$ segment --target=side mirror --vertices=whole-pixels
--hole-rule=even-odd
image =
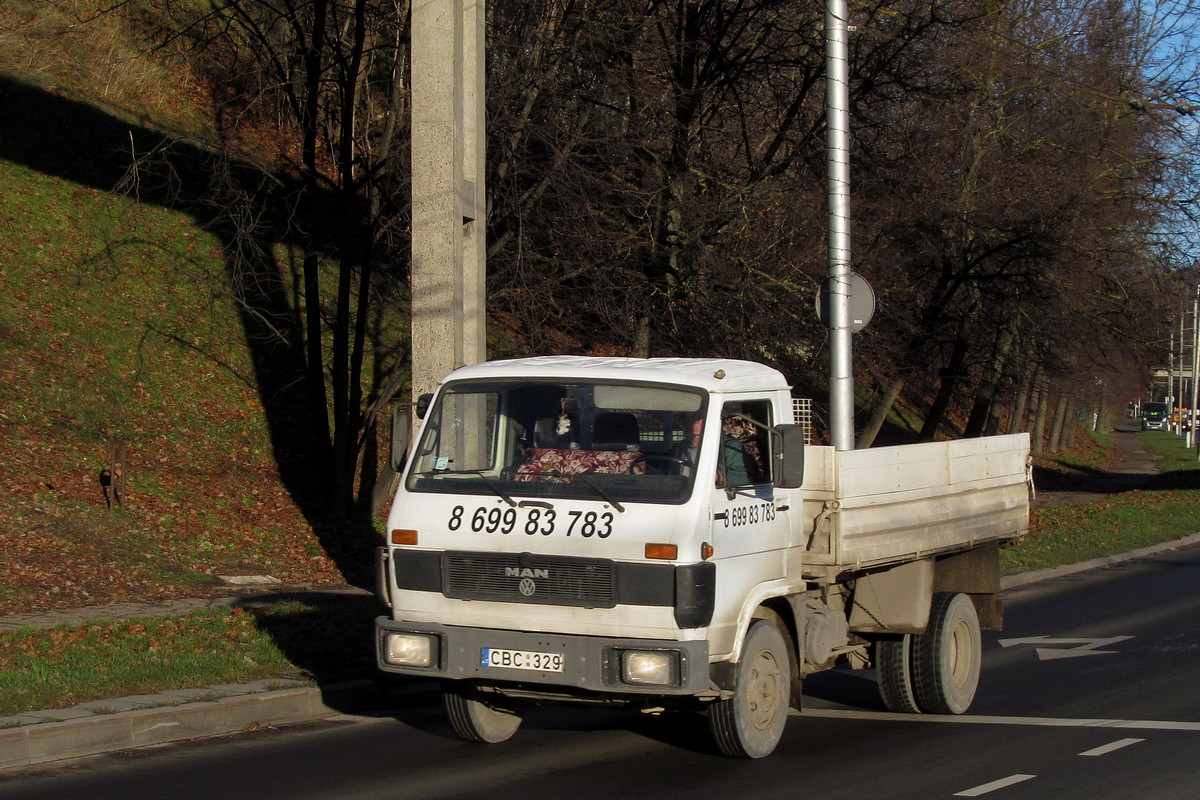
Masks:
[[[799,488],[803,483],[804,472],[805,432],[804,426],[792,424],[775,425],[774,432],[778,437],[778,445],[773,454],[774,466],[773,475],[775,485],[780,488]]]
[[[392,469],[398,473],[402,471],[405,463],[411,436],[411,422],[410,407],[406,404],[396,408],[392,415],[391,426],[391,445],[389,457]]]
[[[433,397],[433,393],[426,393],[419,396],[416,403],[416,417],[423,420],[431,404]]]

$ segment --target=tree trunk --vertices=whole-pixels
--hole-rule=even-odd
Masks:
[[[986,369],[977,391],[974,403],[963,436],[967,438],[976,438],[983,434],[985,426],[992,414],[996,395],[1013,337],[1011,327],[1007,326],[999,332],[991,361]]]
[[[359,227],[364,216],[355,172],[357,160],[357,93],[366,41],[366,0],[355,0],[351,54],[344,69],[337,72],[340,85],[338,160],[340,220],[338,231],[339,250],[336,313],[333,323],[331,378],[334,411],[333,450],[333,508],[338,517],[347,519],[354,507],[357,469],[360,446],[362,403],[362,363],[371,294],[371,236],[359,237]]]
[[[859,435],[856,447],[862,449],[871,447],[876,437],[881,429],[904,385],[904,379],[897,378],[885,388],[873,410],[870,418]]]
[[[1095,411],[1093,431],[1099,433],[1108,433],[1107,406],[1107,383],[1101,379],[1100,386],[1100,394]]]
[[[638,324],[634,339],[632,356],[636,358],[646,358],[650,356],[650,343],[651,323],[649,315],[644,315],[638,320]]]
[[[1037,396],[1037,402],[1034,427],[1032,435],[1032,449],[1034,454],[1041,454],[1044,450],[1044,436],[1048,405],[1048,389],[1045,379],[1038,381]]]
[[[955,390],[963,375],[963,367],[968,348],[968,340],[961,334],[956,340],[949,362],[943,371],[938,392],[925,419],[918,440],[924,442],[933,441],[944,418]]]
[[[1013,434],[1020,432],[1024,425],[1024,419],[1031,389],[1031,385],[1036,377],[1036,370],[1026,369],[1022,375],[1021,381],[1014,402],[1013,413],[1006,433]]]
[[[1064,427],[1069,403],[1068,393],[1064,392],[1059,395],[1054,414],[1052,425],[1048,450],[1051,453],[1057,453],[1060,447]]]
[[[305,291],[305,311],[307,370],[306,380],[310,401],[310,418],[317,447],[324,452],[317,466],[320,484],[329,485],[334,473],[330,457],[332,432],[329,424],[323,350],[324,335],[320,277],[321,260],[315,239],[323,228],[323,215],[320,205],[321,192],[318,153],[321,84],[324,68],[323,55],[327,5],[326,0],[316,0],[313,5],[313,18],[310,47],[304,52],[305,74],[305,95],[300,117],[302,136],[302,206],[307,239],[304,244],[302,266]]]

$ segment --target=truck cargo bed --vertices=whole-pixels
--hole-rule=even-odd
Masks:
[[[804,522],[806,530],[796,532],[795,545],[805,547],[805,566],[835,567],[838,571],[863,569],[961,549],[987,541],[1016,539],[1028,532],[1030,471],[1028,433],[941,442],[925,443],[839,452],[827,447],[806,447]]]

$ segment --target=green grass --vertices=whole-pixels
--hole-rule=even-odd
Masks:
[[[59,627],[48,630],[25,629],[0,635],[0,716],[35,710],[65,708],[85,702],[175,689],[200,688],[265,679],[298,679],[326,683],[374,674],[373,620],[379,608],[372,597],[332,597],[323,600],[274,602],[255,609],[208,609],[179,617],[139,619]]]
[[[102,441],[112,434],[139,444],[153,437],[157,451],[179,462],[206,468],[224,463],[226,434],[213,443],[213,414],[262,438],[265,430],[252,414],[229,420],[230,409],[245,409],[247,396],[242,377],[252,373],[233,301],[219,291],[225,269],[218,241],[183,215],[44,176],[9,162],[0,169],[0,192],[5,198],[0,227],[19,234],[4,254],[8,269],[0,283],[8,300],[0,304],[0,325],[13,336],[0,346],[0,361],[16,378],[2,394],[6,413],[14,421],[42,423],[44,409],[54,409],[53,426],[85,440]]]
[[[1053,567],[1122,553],[1200,532],[1200,466],[1194,449],[1189,451],[1181,438],[1165,432],[1146,432],[1141,435],[1148,450],[1163,456],[1160,466],[1162,473],[1151,481],[1147,490],[1127,492],[1096,502],[1073,504],[1034,510],[1031,516],[1031,532],[1021,543],[1001,553],[1002,570],[1006,574]]]
[[[67,707],[85,701],[171,689],[202,687],[262,678],[300,675],[270,638],[255,627],[253,617],[241,611],[205,611],[178,618],[137,620],[56,628],[49,631],[22,631],[0,635],[0,715],[38,709]]]
[[[1196,447],[1189,449],[1184,446],[1184,440],[1170,432],[1162,431],[1146,431],[1141,436],[1148,450],[1164,457],[1159,466],[1165,475],[1172,480],[1192,481],[1192,488],[1200,488],[1200,461],[1197,457]]]

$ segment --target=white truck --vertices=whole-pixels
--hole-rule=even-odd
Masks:
[[[715,744],[727,756],[763,757],[776,747],[805,675],[846,662],[856,668],[875,667],[885,706],[903,712],[963,713],[975,698],[981,659],[980,629],[1000,627],[998,548],[1027,532],[1030,479],[1029,442],[1025,434],[841,452],[805,444],[804,429],[795,423],[790,387],[778,371],[756,363],[721,359],[640,359],[561,356],[484,363],[455,370],[417,409],[423,421],[392,504],[378,566],[379,591],[391,611],[376,620],[378,666],[386,672],[439,679],[452,728],[467,741],[498,742],[513,736],[528,705],[541,702],[620,704],[654,712],[706,709]]]

